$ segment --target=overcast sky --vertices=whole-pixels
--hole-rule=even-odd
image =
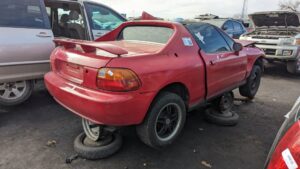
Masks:
[[[142,11],[146,11],[151,14],[158,17],[167,18],[171,19],[179,17],[186,18],[193,18],[197,15],[201,14],[210,13],[223,17],[231,17],[236,14],[241,14],[242,8],[243,0],[94,0],[108,5],[114,9],[121,13],[125,13],[129,16],[140,16]],[[278,10],[278,4],[280,0],[248,0],[248,12],[250,13],[258,11],[263,11]]]

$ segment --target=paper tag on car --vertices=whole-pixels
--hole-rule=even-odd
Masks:
[[[182,39],[185,46],[193,46],[193,43],[191,38],[187,37],[183,37]]]
[[[298,166],[291,153],[289,149],[287,149],[283,151],[282,153],[283,161],[284,159],[286,166],[287,164],[288,169],[297,169],[298,167]]]

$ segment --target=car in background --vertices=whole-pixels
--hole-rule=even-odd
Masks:
[[[43,78],[44,74],[50,70],[49,59],[50,53],[55,47],[53,41],[54,37],[62,37],[86,40],[93,40],[98,38],[117,27],[126,20],[122,16],[110,8],[101,4],[90,1],[80,0],[76,1],[58,0],[1,0],[0,3],[0,89],[0,105],[15,105],[23,102],[28,99],[32,92],[35,80]]]
[[[293,74],[300,74],[300,13],[287,11],[272,11],[270,12],[260,12],[249,15],[250,18],[254,24],[255,30],[249,33],[245,34],[240,37],[241,40],[248,40],[256,42],[256,46],[264,50],[266,54],[266,58],[269,62],[278,61],[285,62],[287,65],[287,71]]]
[[[265,169],[295,169],[299,167],[300,163],[300,107],[300,96],[289,113],[285,116],[286,118],[277,135],[269,153],[265,166]]]
[[[238,20],[230,19],[211,19],[209,20],[205,20],[201,21],[204,22],[209,23],[218,27],[228,34],[231,37],[235,39],[239,39],[239,37],[243,34],[247,33],[247,31],[242,22]]]

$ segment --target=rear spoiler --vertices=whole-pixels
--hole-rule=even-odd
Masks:
[[[242,44],[243,47],[248,47],[253,46],[257,43],[254,41],[240,40],[235,40],[235,42]]]
[[[67,39],[56,38],[55,40],[54,38],[54,44],[55,42],[56,46],[62,46],[67,49],[70,49],[78,47],[78,45],[81,47],[84,52],[89,53],[96,52],[97,49],[102,50],[106,52],[110,53],[114,55],[120,56],[126,54],[128,54],[128,51],[118,46],[110,44],[96,42],[90,41],[81,40]]]

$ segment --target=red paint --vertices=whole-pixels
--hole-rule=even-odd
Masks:
[[[190,106],[237,87],[245,81],[251,70],[254,63],[259,57],[264,55],[262,51],[253,47],[244,47],[242,51],[208,55],[201,51],[192,36],[182,24],[169,22],[157,21],[141,21],[137,22],[126,22],[113,31],[96,40],[98,42],[84,42],[85,46],[95,47],[98,45],[109,44],[125,50],[129,54],[122,54],[121,57],[111,56],[98,56],[93,52],[82,52],[72,49],[57,48],[51,55],[52,71],[45,75],[45,82],[48,89],[57,101],[75,113],[96,123],[110,125],[119,126],[140,124],[143,120],[148,110],[151,103],[157,94],[165,87],[170,84],[179,83],[185,86],[188,90],[189,100],[188,104]],[[126,92],[113,92],[101,90],[97,87],[97,78],[98,70],[103,67],[120,68],[125,68],[134,72],[139,78],[141,85],[137,90]],[[125,27],[132,25],[143,25],[167,27],[174,30],[174,34],[166,45],[138,43],[137,42],[115,41],[121,30]],[[83,69],[83,82],[70,81],[68,76],[82,77],[76,74],[64,75],[58,73],[55,63],[61,61],[73,64],[71,69],[75,68]],[[194,46],[183,46],[182,37],[188,37],[192,39]],[[82,41],[75,41],[76,44],[82,44]]]
[[[276,148],[270,160],[270,162],[267,168],[270,169],[288,169],[286,163],[283,158],[282,153],[284,151],[288,148],[291,153],[291,154],[298,166],[300,165],[300,122],[298,121],[294,124],[293,124],[291,128],[286,132],[284,136],[280,141],[276,147]]]

